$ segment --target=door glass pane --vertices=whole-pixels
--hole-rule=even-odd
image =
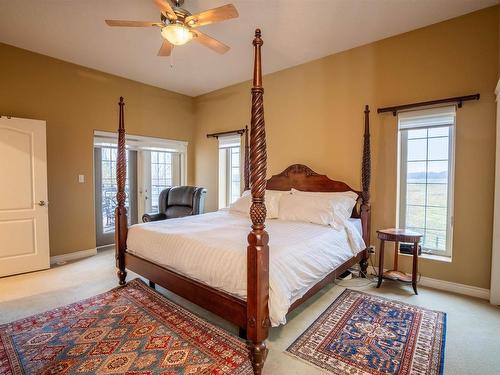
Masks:
[[[158,212],[158,202],[161,191],[168,187],[172,187],[172,153],[161,151],[151,151],[151,204],[152,212]]]
[[[110,147],[102,147],[101,170],[101,189],[102,211],[103,233],[109,233],[114,231],[114,211],[117,205],[116,194],[117,194],[116,171],[116,167],[117,149]],[[125,206],[130,213],[129,196],[130,191],[129,184],[129,165],[128,161],[129,157],[129,151],[126,152],[127,168],[127,173],[125,189],[126,197]],[[129,224],[131,224],[131,216],[129,213],[128,218]]]

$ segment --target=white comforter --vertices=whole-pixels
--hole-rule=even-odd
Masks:
[[[217,212],[131,226],[128,233],[127,248],[129,252],[204,283],[244,299],[246,298],[246,259],[247,236],[250,229],[250,218],[242,214],[222,210]],[[338,229],[309,223],[285,221],[275,219],[266,221],[266,229],[269,233],[270,261],[270,298],[269,303],[270,319],[273,326],[286,323],[286,313],[293,302],[300,298],[316,283],[334,269],[366,247],[359,232],[351,222],[346,222],[344,226]]]

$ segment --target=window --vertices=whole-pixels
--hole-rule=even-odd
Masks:
[[[229,155],[230,175],[230,190],[229,194],[230,200],[230,204],[237,200],[240,196],[240,147],[238,146],[236,147],[230,147],[227,151],[231,154]]]
[[[398,115],[399,135],[399,194],[398,218],[400,227],[411,229],[423,234],[422,251],[426,253],[447,256],[451,256],[453,213],[454,138],[455,124],[455,107],[450,107],[418,111],[405,112]]]
[[[240,160],[241,156],[240,143],[240,135],[236,136],[224,137],[219,138],[219,208],[227,207],[228,206],[239,198],[241,193],[241,175]]]

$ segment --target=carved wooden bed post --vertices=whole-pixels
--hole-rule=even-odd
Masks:
[[[244,155],[244,191],[245,191],[250,189],[250,178],[249,174],[250,172],[249,157],[250,147],[248,134],[249,132],[248,126],[245,126],[245,134]]]
[[[117,186],[117,192],[116,196],[117,200],[117,206],[115,210],[115,247],[116,265],[118,269],[117,273],[120,285],[124,285],[127,274],[125,268],[125,257],[127,233],[127,212],[125,206],[125,202],[126,196],[125,192],[126,172],[126,157],[125,138],[124,115],[124,102],[123,97],[120,97],[119,108],[119,120],[118,139],[117,162],[116,176]]]
[[[362,162],[362,201],[360,209],[361,219],[363,223],[363,238],[368,249],[370,246],[370,212],[371,208],[370,203],[370,192],[369,194],[371,175],[371,160],[370,139],[369,116],[370,110],[367,104],[364,111],[364,140]],[[369,251],[366,251],[364,256],[360,263],[362,277],[365,277],[368,266]]]
[[[265,341],[268,337],[269,321],[268,301],[269,297],[269,259],[268,234],[265,230],[266,208],[264,203],[266,184],[266,172],[267,166],[266,141],[263,102],[262,71],[261,66],[261,47],[263,43],[260,29],[256,29],[253,43],[255,51],[252,97],[250,146],[250,185],[252,197],[252,204],[250,210],[250,216],[252,223],[251,230],[248,236],[247,261],[247,341],[252,363],[255,374],[261,374],[267,352]]]

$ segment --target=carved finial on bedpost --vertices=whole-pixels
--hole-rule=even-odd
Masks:
[[[255,51],[254,63],[253,84],[254,88],[262,87],[262,79],[261,56],[261,46],[263,45],[263,41],[261,38],[261,30],[256,28],[255,33],[255,37],[253,43]]]
[[[117,206],[115,210],[115,245],[116,265],[118,269],[117,273],[120,285],[124,285],[126,276],[125,265],[125,256],[127,232],[127,212],[125,206],[126,195],[125,193],[126,171],[126,158],[125,137],[124,114],[124,105],[125,105],[123,97],[120,97],[119,106],[119,117],[118,140],[116,175],[117,187],[117,192],[116,196],[117,202]]]
[[[249,158],[250,151],[249,153],[250,148],[249,139],[249,130],[247,124],[245,127],[245,135],[244,156],[244,191],[249,190],[250,188],[250,178],[249,174],[250,172],[249,167],[250,163]]]
[[[250,143],[250,185],[252,197],[252,204],[250,210],[250,216],[252,223],[252,229],[248,236],[247,259],[247,330],[248,346],[250,350],[254,374],[260,375],[267,355],[267,350],[265,342],[268,336],[269,320],[268,302],[269,296],[269,261],[268,234],[265,230],[266,208],[264,203],[265,195],[267,162],[265,124],[264,119],[263,96],[261,60],[261,47],[263,43],[260,30],[257,28],[253,42],[255,52],[253,86],[251,90],[252,98]]]

